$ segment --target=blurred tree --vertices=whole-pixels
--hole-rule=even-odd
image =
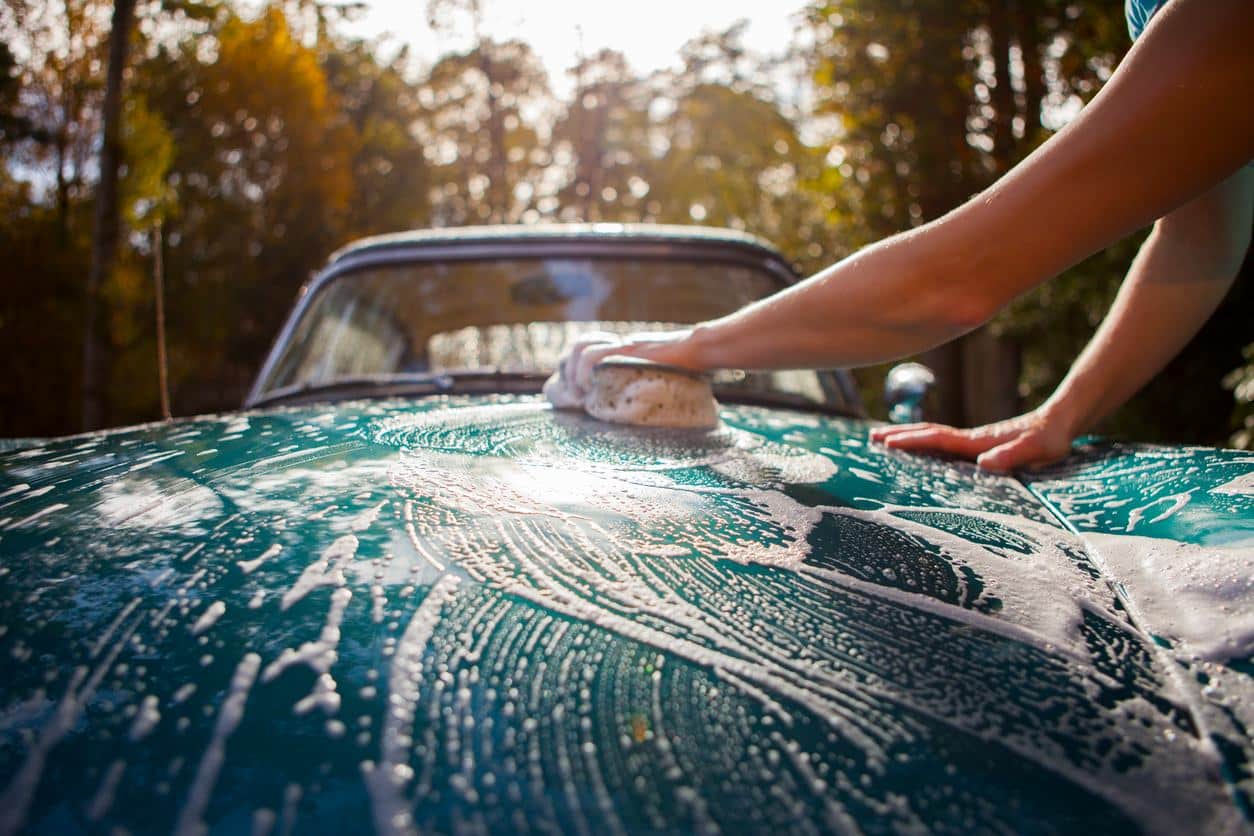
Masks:
[[[326,254],[345,239],[353,192],[353,158],[358,136],[342,114],[314,49],[297,41],[283,14],[272,7],[250,22],[228,13],[208,34],[160,51],[141,68],[140,81],[148,103],[169,126],[176,150],[166,182],[178,195],[178,208],[166,227],[171,379],[176,412],[218,408],[240,397],[300,284]]]
[[[1224,377],[1223,383],[1225,387],[1231,390],[1237,405],[1233,415],[1234,432],[1230,440],[1232,446],[1242,449],[1254,449],[1254,343],[1250,343],[1242,351],[1244,363]]]
[[[381,63],[367,43],[358,41],[345,43],[328,42],[320,59],[341,118],[345,121],[354,139],[351,149],[351,194],[341,239],[422,227],[430,222],[430,172],[424,158],[423,144],[416,135],[424,115],[417,88],[404,77],[409,55],[404,49],[387,63]]]
[[[498,42],[484,37],[468,52],[447,54],[436,63],[419,90],[427,113],[422,127],[432,174],[434,220],[441,225],[518,222],[535,202],[542,171],[552,160],[542,144],[540,117],[550,102],[546,71],[529,46],[521,41]]]
[[[433,67],[421,94],[429,112],[428,139],[434,146],[435,208],[438,221],[447,224],[478,222],[500,223],[519,220],[530,210],[537,192],[540,170],[551,162],[548,154],[540,148],[539,118],[550,97],[546,72],[530,46],[519,40],[497,41],[483,34],[484,13],[480,0],[428,0],[428,21],[435,31],[447,31],[467,19],[472,33],[472,47],[466,52],[448,54]]]
[[[107,59],[106,51],[110,4],[102,0],[69,0],[59,5],[48,3],[22,3],[9,36],[24,56],[15,80],[21,96],[15,99],[10,117],[24,127],[14,138],[19,144],[11,149],[12,158],[41,182],[51,181],[59,235],[63,241],[68,241],[72,210],[89,196],[89,176],[99,132],[100,99],[103,92],[101,69]]]
[[[644,78],[633,75],[621,54],[607,50],[583,59],[570,71],[576,82],[572,100],[553,128],[553,148],[569,174],[556,196],[562,219],[697,223],[746,230],[772,240],[795,260],[817,267],[824,217],[821,194],[801,187],[822,172],[822,156],[799,139],[797,123],[786,116],[768,80],[776,61],[751,55],[743,44],[745,25],[742,21],[725,30],[705,33],[682,46],[683,67]]]
[[[963,54],[978,19],[971,2],[951,3],[929,0],[904,5],[865,0],[843,0],[813,5],[805,15],[813,45],[811,58],[816,84],[815,115],[832,119],[835,146],[830,157],[840,177],[826,179],[840,194],[834,220],[843,221],[844,246],[850,250],[944,214],[985,183],[980,151],[968,141],[967,120],[974,101],[975,78],[972,53]],[[922,359],[935,369],[939,377],[937,419],[965,424],[962,347],[956,342],[930,351]],[[875,373],[870,384],[877,389],[882,375]]]
[[[551,138],[557,163],[566,163],[570,176],[544,208],[560,207],[563,220],[638,222],[649,216],[644,203],[650,187],[644,176],[644,164],[651,157],[649,107],[653,97],[645,82],[631,71],[622,53],[604,49],[591,56],[581,57],[569,72],[576,82],[571,101],[556,121]]]
[[[34,138],[37,134],[31,119],[20,108],[19,98],[22,88],[20,69],[10,47],[7,43],[0,42],[0,145],[10,148],[20,141]]]
[[[799,191],[799,182],[819,159],[799,139],[794,127],[771,102],[750,92],[718,84],[698,83],[678,94],[673,108],[657,122],[658,133],[667,150],[648,169],[650,182],[658,185],[652,192],[651,206],[658,218],[670,222],[695,222],[750,231],[772,239],[791,254],[804,253],[804,240],[808,225],[806,195]]]
[[[88,224],[84,223],[89,165],[98,120],[99,76],[108,9],[106,3],[68,0],[58,8],[46,3],[9,3],[5,8],[4,48],[0,51],[0,145],[5,165],[0,170],[0,207],[6,222],[0,226],[0,251],[6,254],[0,270],[0,349],[6,356],[24,359],[11,365],[0,392],[0,434],[28,434],[37,430],[66,432],[79,427],[83,299],[83,281],[89,258]]]

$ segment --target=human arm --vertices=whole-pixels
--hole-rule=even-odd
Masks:
[[[607,354],[622,353],[702,369],[726,367],[753,369],[854,366],[899,358],[935,346],[976,327],[1012,299],[1061,270],[1197,196],[1254,156],[1254,114],[1245,103],[1254,80],[1248,45],[1254,41],[1254,5],[1245,0],[1172,0],[1156,17],[1101,92],[1077,118],[994,185],[943,218],[877,244],[768,299],[667,340],[634,341],[586,350],[575,364],[580,381],[586,380],[592,365]]]
[[[1138,254],[1105,320],[1053,395],[1039,409],[1006,421],[967,430],[929,424],[876,428],[871,438],[898,449],[948,452],[976,459],[981,468],[998,472],[1053,462],[1068,454],[1073,437],[1089,431],[1135,394],[1193,337],[1229,290],[1248,248],[1254,214],[1254,170],[1247,166],[1208,192],[1159,220]]]

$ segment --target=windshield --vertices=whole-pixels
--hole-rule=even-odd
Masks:
[[[595,330],[623,333],[644,330],[668,330],[724,315],[778,290],[779,281],[759,267],[705,260],[621,257],[533,258],[420,262],[372,267],[344,274],[323,285],[306,307],[261,389],[260,395],[332,385],[348,380],[489,371],[548,374],[566,346],[581,334]],[[842,407],[839,391],[830,376],[808,371],[761,374],[721,373],[715,380],[724,398],[730,388],[745,394],[788,396],[806,402]]]

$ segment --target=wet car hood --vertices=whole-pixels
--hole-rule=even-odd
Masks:
[[[1235,831],[1249,826],[1249,589],[1254,522],[1250,457],[1225,451],[1103,448],[1026,483],[867,445],[865,422],[754,408],[730,407],[713,433],[624,429],[557,412],[531,398],[436,398],[266,410],[64,439],[0,456],[0,834],[122,827],[132,832],[227,830],[500,830],[972,830]],[[1180,584],[1152,567],[1188,566]],[[1196,608],[1237,606],[1226,618]]]

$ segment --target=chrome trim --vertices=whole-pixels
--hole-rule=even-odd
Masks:
[[[885,404],[889,409],[889,420],[895,424],[918,423],[924,419],[924,403],[936,380],[934,372],[925,365],[915,362],[909,362],[895,365],[886,375],[884,387]]]

